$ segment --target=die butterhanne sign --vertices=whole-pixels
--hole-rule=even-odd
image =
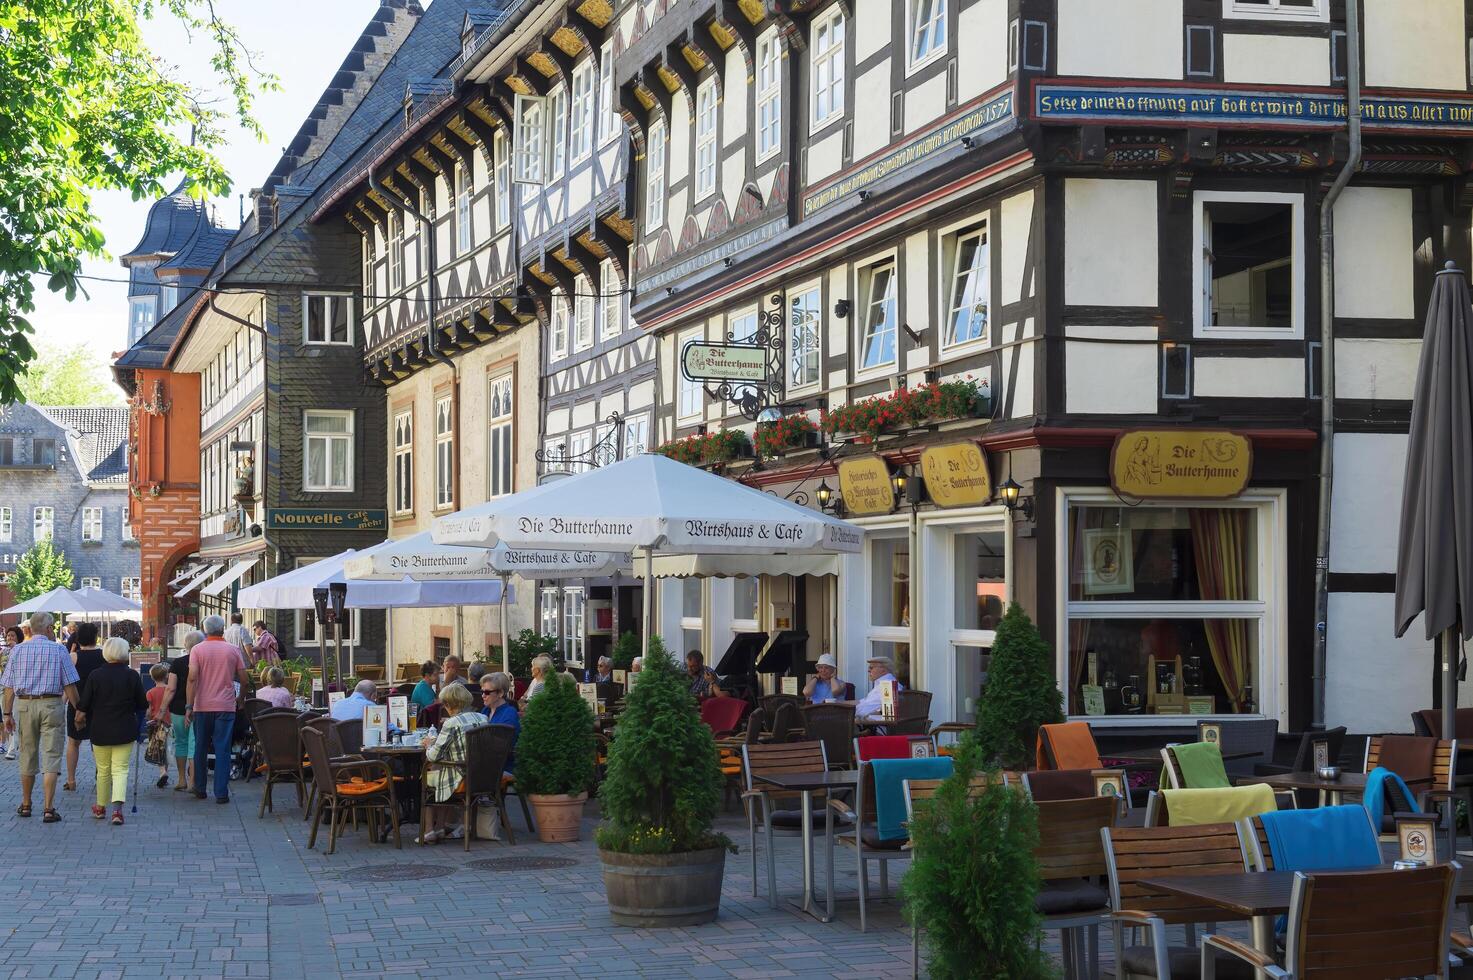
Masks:
[[[381,509],[376,510],[337,508],[272,508],[267,510],[266,525],[269,530],[334,530],[341,531],[384,530],[386,526],[386,512]]]
[[[938,507],[949,508],[983,505],[993,496],[986,456],[976,443],[966,442],[928,448],[921,455],[921,468],[929,497]]]
[[[1129,430],[1118,435],[1111,453],[1111,485],[1118,493],[1137,498],[1183,498],[1220,499],[1238,496],[1245,489],[1252,471],[1252,446],[1246,437],[1229,431],[1179,429],[1175,430]]]
[[[686,345],[680,358],[683,375],[689,380],[761,384],[767,381],[769,350],[763,346],[744,344],[693,342]]]

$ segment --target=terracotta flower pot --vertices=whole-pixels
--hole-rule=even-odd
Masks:
[[[528,794],[527,798],[534,812],[539,840],[549,843],[571,842],[579,840],[582,815],[587,796],[586,792],[575,795],[558,794],[554,795]]]

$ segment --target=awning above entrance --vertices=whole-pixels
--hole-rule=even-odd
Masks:
[[[166,584],[170,587],[175,587],[197,574],[201,570],[198,561],[184,561],[177,569],[176,576]]]
[[[838,576],[839,555],[802,555],[774,554],[769,555],[686,555],[656,556],[654,562],[654,574],[656,578],[706,578],[749,577],[761,575],[801,575]],[[635,578],[643,578],[643,563],[636,561],[634,567]]]
[[[258,561],[259,555],[234,562],[227,571],[216,578],[201,590],[201,595],[220,595],[234,583],[244,576]]]
[[[175,592],[175,597],[184,597],[196,589],[220,571],[225,566],[212,564],[205,567]]]

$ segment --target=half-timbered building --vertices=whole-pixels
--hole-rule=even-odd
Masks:
[[[984,679],[993,628],[1007,601],[1020,601],[1054,647],[1068,712],[1108,726],[1180,725],[1197,715],[1257,715],[1296,729],[1318,721],[1365,731],[1404,729],[1432,679],[1429,645],[1391,636],[1393,548],[1409,402],[1431,275],[1448,259],[1468,268],[1469,13],[1463,0],[1361,0],[1355,25],[1341,0],[845,0],[779,3],[656,0],[620,8],[616,83],[635,146],[633,318],[659,341],[660,399],[652,442],[789,497],[840,507],[869,530],[864,554],[804,574],[666,585],[661,595],[663,633],[719,654],[736,631],[790,624],[808,630],[810,657],[832,648],[844,679],[863,682],[866,656],[893,655],[906,683],[934,692],[933,719],[969,718]],[[1325,372],[1335,381],[1326,657],[1316,658],[1315,581]],[[770,390],[716,382],[692,345],[755,339],[778,349]],[[1351,83],[1362,88],[1363,145],[1356,161],[1348,124]],[[732,460],[744,447],[735,429],[766,445],[755,460]]]

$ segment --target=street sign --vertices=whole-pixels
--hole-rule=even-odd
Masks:
[[[682,372],[687,379],[694,381],[730,382],[752,384],[764,384],[768,378],[770,352],[767,347],[748,344],[697,342],[690,342],[683,350],[681,360]]]

